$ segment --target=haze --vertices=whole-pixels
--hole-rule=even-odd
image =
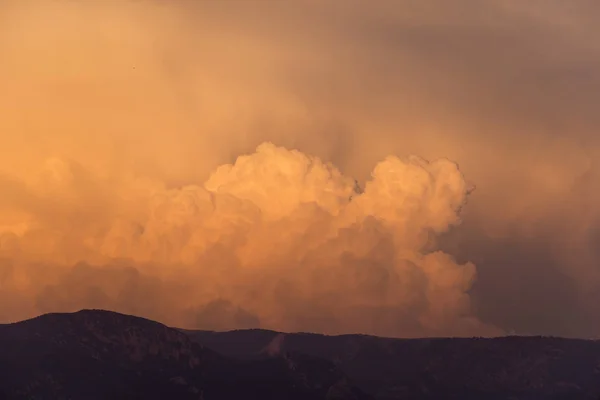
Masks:
[[[0,322],[9,322],[48,312],[101,308],[144,316],[175,326],[218,330],[259,327],[284,331],[353,332],[402,337],[537,334],[588,337],[600,334],[600,191],[598,170],[600,113],[600,5],[595,1],[427,0],[218,1],[0,0]]]

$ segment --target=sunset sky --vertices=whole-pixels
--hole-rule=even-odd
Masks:
[[[600,2],[592,0],[222,0],[0,0],[0,324],[49,312],[102,308],[148,317],[175,326],[218,330],[257,327],[287,331],[356,332],[396,337],[536,334],[587,337],[600,336],[600,51]]]

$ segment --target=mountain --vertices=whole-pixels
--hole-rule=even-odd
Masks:
[[[193,340],[226,355],[250,360],[274,345],[280,352],[296,352],[325,358],[337,365],[357,386],[378,400],[404,399],[423,400],[438,399],[483,400],[517,399],[522,400],[562,399],[567,400],[600,400],[600,341],[567,339],[547,337],[505,337],[488,339],[482,338],[391,339],[360,335],[329,336],[314,334],[284,334],[263,330],[240,330],[227,332],[185,331]]]
[[[117,399],[198,399],[211,400],[260,399],[321,400],[332,399],[363,400],[370,398],[353,386],[345,376],[331,361],[308,354],[267,354],[249,359],[231,359],[197,343],[180,331],[146,319],[101,310],[85,310],[69,314],[48,314],[26,321],[0,326],[0,399],[71,399],[76,400]]]
[[[0,325],[0,399],[71,399],[76,400],[117,399],[182,399],[227,400],[231,399],[348,400],[429,400],[436,399],[485,400],[600,399],[600,342],[546,337],[519,337],[451,339],[393,339],[359,335],[331,336],[301,333],[287,334],[264,330],[243,330],[227,332],[188,331],[174,329],[146,319],[100,310],[84,310],[76,313],[49,314],[14,324]]]

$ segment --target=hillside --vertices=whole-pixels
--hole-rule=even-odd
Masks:
[[[448,339],[393,339],[359,335],[330,336],[304,333],[285,334],[264,330],[243,330],[227,332],[189,331],[174,329],[146,319],[101,310],[86,310],[69,314],[49,314],[18,323],[0,326],[0,399],[214,399],[367,400],[408,400],[455,399],[466,400],[535,399],[596,400],[600,399],[600,342],[596,341],[540,337],[520,337]]]
[[[285,357],[266,357],[250,360],[232,360],[198,344],[179,331],[145,319],[100,310],[85,310],[70,314],[49,314],[18,323],[0,326],[0,399],[186,399],[218,400],[223,399],[285,399],[296,400],[339,399],[357,400],[368,398],[350,385],[345,377],[331,362],[308,355],[292,355]]]
[[[223,354],[243,358],[253,358],[271,344],[276,343],[281,352],[298,352],[326,358],[334,363],[366,392],[380,400],[403,399],[449,399],[472,400],[517,399],[533,400],[548,399],[600,399],[600,342],[596,341],[540,337],[519,337],[448,339],[390,339],[359,335],[328,336],[302,333],[285,335],[263,330],[241,330],[221,333],[199,331],[187,332],[194,340]]]

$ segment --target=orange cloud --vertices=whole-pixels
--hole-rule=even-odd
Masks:
[[[472,316],[468,292],[476,276],[473,264],[459,265],[446,253],[425,251],[432,234],[440,234],[459,222],[458,213],[465,202],[469,189],[456,165],[443,159],[430,163],[417,157],[404,161],[392,156],[377,164],[363,190],[332,165],[312,156],[264,143],[253,154],[239,157],[234,164],[219,166],[204,184],[169,189],[158,183],[115,185],[83,172],[78,166],[52,159],[41,174],[40,186],[29,189],[37,199],[34,204],[53,204],[59,215],[47,216],[47,209],[24,208],[31,222],[23,233],[3,233],[2,255],[8,260],[3,281],[6,289],[33,299],[28,313],[98,307],[134,312],[186,327],[213,325],[217,328],[232,328],[247,324],[283,330],[314,329],[329,332],[362,331],[381,335],[470,334],[495,331]],[[14,319],[24,312],[22,303],[16,310],[3,306]],[[127,202],[135,200],[136,213]]]
[[[220,328],[255,325],[294,330],[359,331],[402,336],[489,333],[489,325],[522,332],[588,335],[600,329],[600,320],[593,318],[600,279],[597,267],[598,185],[597,92],[599,58],[593,44],[600,33],[593,19],[595,4],[585,1],[569,7],[552,0],[534,9],[524,4],[495,1],[419,2],[304,1],[268,5],[259,1],[216,2],[8,1],[0,5],[0,110],[0,230],[1,234],[0,315],[5,321],[52,310],[71,309],[92,304],[142,314],[174,324]],[[461,210],[472,184],[478,187]]]

